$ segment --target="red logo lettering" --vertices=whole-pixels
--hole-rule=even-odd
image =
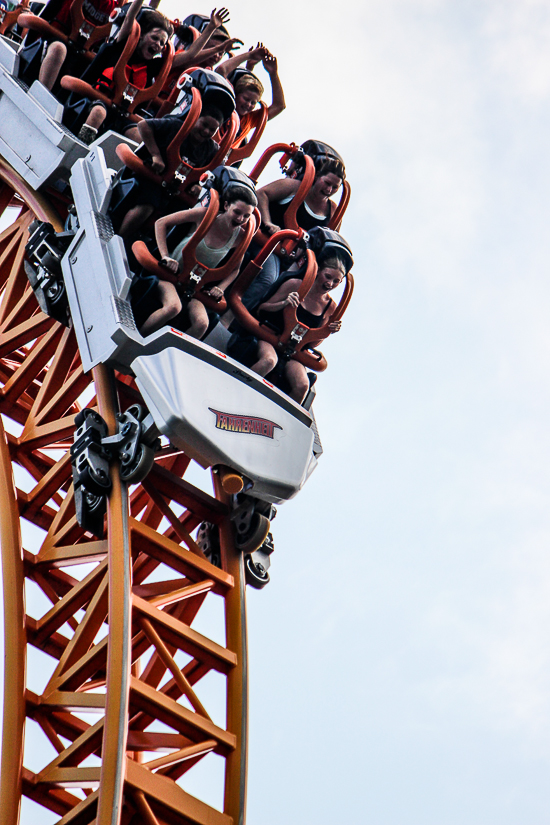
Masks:
[[[210,407],[208,408],[216,417],[216,428],[224,431],[259,435],[273,439],[275,429],[283,429],[281,425],[267,419],[243,415],[232,414],[216,410]]]

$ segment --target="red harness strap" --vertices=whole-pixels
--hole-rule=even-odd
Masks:
[[[148,83],[147,63],[136,65],[126,65],[125,70],[126,78],[129,84],[139,89],[144,89]],[[95,88],[102,90],[112,89],[113,84],[113,79],[114,67],[108,67],[102,73],[96,84]]]

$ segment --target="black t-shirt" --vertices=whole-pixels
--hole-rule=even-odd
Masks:
[[[187,161],[192,167],[199,168],[207,166],[214,157],[219,148],[218,143],[210,138],[201,142],[197,142],[188,135],[181,144],[180,151],[181,158]],[[182,126],[185,117],[174,115],[168,115],[162,118],[147,119],[147,123],[151,128],[163,159],[168,147]]]

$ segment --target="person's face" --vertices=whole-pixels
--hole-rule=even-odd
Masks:
[[[241,226],[242,227],[247,224],[253,212],[253,208],[252,206],[241,201],[237,201],[230,204],[226,202],[225,205],[225,214],[228,220],[233,227]]]
[[[204,63],[208,66],[213,66],[220,62],[224,55],[224,51],[222,45],[226,40],[225,36],[222,38],[211,38],[207,46],[209,48],[215,48],[218,44],[220,47],[220,51],[216,52],[212,57],[208,58]]]
[[[168,35],[167,32],[160,28],[154,28],[145,34],[140,41],[140,50],[141,54],[145,60],[149,60],[161,53],[168,39]]]
[[[344,276],[340,270],[335,268],[328,267],[319,270],[317,274],[317,280],[323,292],[329,292],[334,289],[340,284],[342,283]]]
[[[213,137],[217,131],[220,125],[218,121],[214,117],[208,116],[200,116],[197,121],[190,134],[197,142],[203,142]]]
[[[260,94],[257,92],[250,89],[246,89],[238,94],[236,97],[236,110],[238,115],[242,117],[243,116],[254,110],[260,99]]]
[[[329,198],[337,192],[341,184],[341,180],[335,173],[328,173],[317,178],[314,184],[317,193],[321,195],[324,198]]]

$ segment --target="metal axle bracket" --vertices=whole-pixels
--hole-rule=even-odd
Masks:
[[[127,484],[135,484],[143,480],[153,466],[155,452],[160,446],[159,433],[152,416],[139,405],[134,405],[116,416],[117,432],[109,437],[106,421],[94,410],[85,407],[75,418],[76,429],[71,454],[77,520],[83,528],[100,537],[104,534],[103,517],[106,511],[106,500],[111,490],[110,463],[115,460],[119,460],[121,480]]]

